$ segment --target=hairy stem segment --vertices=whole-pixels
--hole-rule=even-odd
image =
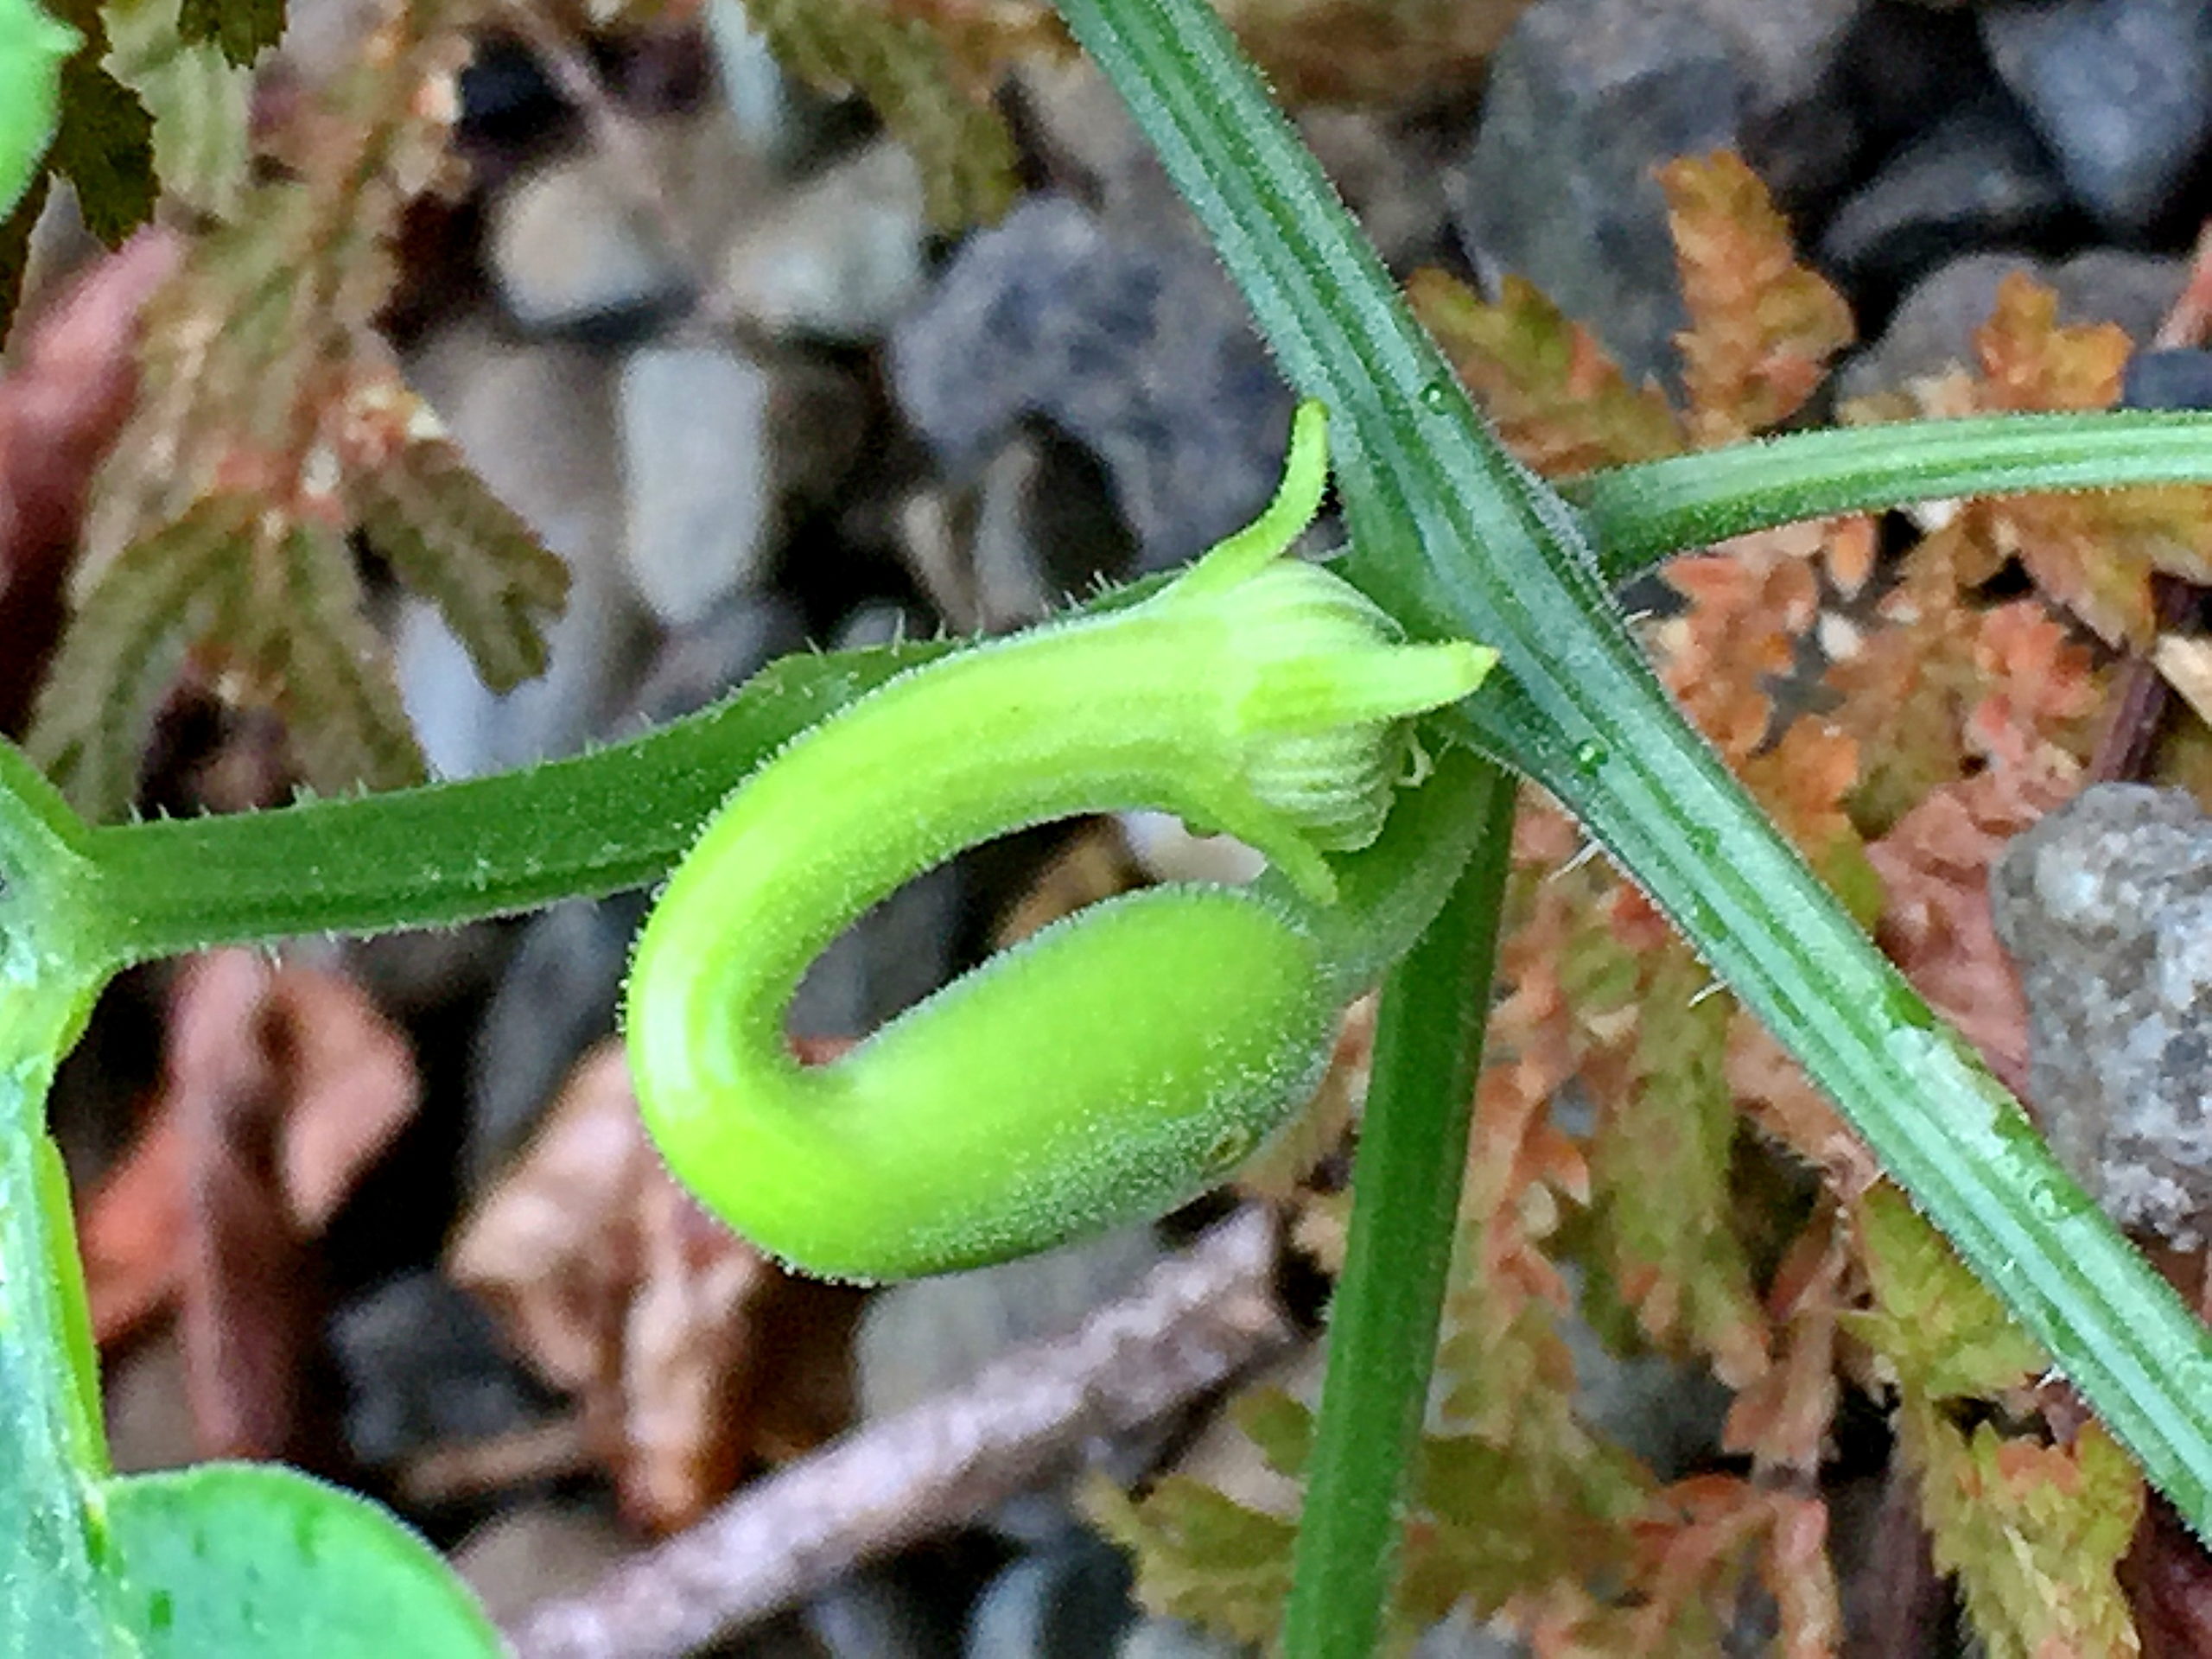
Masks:
[[[1468,643],[1408,646],[1367,600],[1327,571],[1281,556],[1318,506],[1325,470],[1319,410],[1302,410],[1282,493],[1267,515],[1143,603],[992,644],[901,676],[803,736],[739,788],[677,871],[641,935],[627,999],[629,1047],[644,1118],[677,1173],[732,1226],[803,1268],[846,1279],[906,1276],[1001,1259],[1173,1205],[1241,1160],[1306,1096],[1325,1060],[1338,1011],[1409,944],[1442,900],[1467,851],[1459,760],[1391,816],[1398,781],[1417,760],[1406,718],[1463,697],[1487,672],[1490,653]],[[1259,847],[1275,870],[1255,888],[1172,886],[1092,907],[962,977],[827,1067],[800,1067],[785,1043],[785,1013],[807,966],[861,911],[958,850],[1016,829],[1071,815],[1137,806],[1164,808]]]

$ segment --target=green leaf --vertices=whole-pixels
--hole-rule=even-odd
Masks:
[[[1351,575],[1417,638],[1475,638],[1500,651],[1503,672],[1436,722],[1479,753],[1505,759],[1554,793],[1693,940],[1704,958],[1798,1058],[1977,1268],[1994,1281],[2195,1526],[2212,1529],[2212,1338],[2053,1160],[2020,1108],[1857,928],[1670,703],[1601,585],[1605,561],[1586,544],[1575,512],[1505,455],[1402,302],[1376,257],[1210,11],[1192,0],[1058,0],[1071,30],[1122,89],[1179,191],[1208,231],[1294,384],[1330,405],[1354,549]]]
[[[1848,1327],[1891,1361],[1907,1392],[1932,1400],[1988,1397],[2018,1386],[2050,1363],[2041,1348],[2018,1326],[1995,1296],[1965,1267],[1949,1244],[1895,1187],[1882,1186],[1867,1192],[1857,1208],[1860,1249],[1873,1294],[1872,1311],[1846,1316]]]
[[[108,14],[111,45],[105,66],[137,94],[151,113],[154,167],[165,194],[210,216],[228,219],[237,213],[249,173],[248,100],[252,76],[213,45],[180,37],[176,0],[137,0],[137,3],[113,7]]]
[[[1308,1408],[1278,1387],[1261,1386],[1246,1390],[1231,1402],[1229,1414],[1238,1429],[1255,1445],[1270,1470],[1294,1479],[1303,1475],[1313,1446],[1314,1419]]]
[[[347,547],[324,527],[302,521],[273,546],[257,535],[248,542],[251,564],[221,573],[214,588],[219,606],[207,632],[211,645],[230,647],[271,694],[270,701],[285,715],[293,753],[308,785],[326,793],[357,787],[396,788],[423,782],[426,770],[399,696],[388,649],[365,614],[365,598]]]
[[[1735,1096],[1724,1074],[1732,1001],[1712,994],[1713,981],[1688,949],[1673,941],[1645,962],[1627,1074],[1609,1099],[1589,1156],[1599,1204],[1597,1224],[1613,1282],[1653,1340],[1710,1355],[1719,1375],[1741,1385],[1764,1368],[1764,1327],[1752,1290],[1749,1262],[1733,1226],[1730,1174],[1736,1128]]]
[[[156,535],[132,544],[102,571],[79,603],[40,693],[24,747],[80,812],[95,821],[123,816],[137,796],[140,758],[159,702],[168,689],[188,639],[205,626],[213,607],[213,575],[251,535],[255,505],[243,494],[210,496]]]
[[[1102,1478],[1084,1488],[1084,1508],[1108,1537],[1131,1553],[1136,1562],[1139,1600],[1151,1611],[1186,1620],[1242,1642],[1263,1643],[1274,1638],[1290,1587],[1295,1522],[1239,1504],[1212,1488],[1186,1477],[1168,1476],[1140,1503],[1134,1503]]]
[[[108,1522],[119,1561],[124,1607],[149,1659],[486,1659],[503,1652],[498,1634],[467,1589],[423,1540],[367,1501],[289,1470],[269,1465],[218,1464],[113,1481],[106,1492]]]
[[[135,93],[99,65],[93,50],[73,58],[63,71],[61,118],[48,160],[53,171],[68,179],[74,188],[86,226],[102,241],[113,247],[150,217],[158,188],[155,175],[151,116]]]
[[[250,67],[262,50],[276,45],[285,27],[285,0],[181,0],[177,22],[178,35],[188,43],[213,43],[232,66]]]
[[[2126,1455],[2097,1423],[2088,1423],[2070,1447],[2003,1435],[1986,1422],[1967,1438],[1931,1412],[1908,1414],[1904,1450],[1921,1472],[1924,1511],[1937,1567],[1958,1575],[1969,1614],[1991,1659],[2040,1659],[2050,1654],[2131,1654],[2137,1650],[2136,1632],[2115,1569],[2135,1534],[2144,1495],[2143,1478]]]
[[[1596,339],[1525,279],[1509,274],[1496,303],[1484,301],[1455,278],[1433,269],[1416,272],[1409,281],[1408,299],[1450,356],[1461,379],[1478,395],[1514,454],[1547,476],[1676,454],[1685,446],[1681,423],[1655,385],[1633,387]]]

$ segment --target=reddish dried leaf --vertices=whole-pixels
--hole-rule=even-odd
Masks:
[[[1529,0],[1457,0],[1408,5],[1401,0],[1233,0],[1223,7],[1224,16],[1284,98],[1294,104],[1373,105],[1398,111],[1465,91],[1479,84],[1485,61]]]
[[[1666,580],[1688,601],[1683,611],[1654,626],[1649,637],[1661,676],[1697,725],[1732,762],[1746,759],[1769,737],[1774,718],[1770,680],[1789,671],[1798,639],[1818,615],[1818,587],[1811,560],[1821,544],[1814,533],[1773,533],[1742,538],[1709,554],[1675,559],[1666,569]]]
[[[448,1259],[453,1277],[494,1306],[521,1350],[552,1383],[581,1395],[589,1437],[613,1473],[625,1512],[640,1525],[664,1531],[683,1528],[733,1487],[748,1460],[793,1457],[837,1431],[850,1409],[842,1360],[858,1293],[794,1278],[704,1214],[673,1180],[644,1133],[620,1048],[611,1045],[583,1062],[521,1160],[468,1218]]]
[[[2065,771],[2067,760],[2085,760],[2091,750],[2094,725],[2105,702],[2105,690],[2088,652],[2069,630],[2037,604],[2022,601],[1986,611],[1978,616],[1973,658],[1982,695],[1967,713],[1963,733],[1969,751],[1999,767]]]
[[[1987,887],[1989,870],[2006,842],[2071,795],[2078,779],[2071,767],[1995,766],[1932,793],[1867,851],[1885,885],[1885,906],[1875,932],[1884,949],[1921,993],[1974,1045],[1991,1068],[2017,1092],[2027,1083],[2027,1016],[2018,978],[1995,934]]]
[[[1606,1659],[1631,1655],[1700,1659],[1725,1649],[1748,1567],[1757,1570],[1774,1599],[1780,1620],[1776,1650],[1791,1659],[1831,1659],[1841,1630],[1840,1603],[1826,1548],[1827,1507],[1817,1498],[1765,1489],[1730,1475],[1702,1475],[1681,1480],[1653,1495],[1635,1524],[1636,1559],[1630,1577],[1635,1594],[1607,1605],[1583,1597],[1559,1598],[1528,1632],[1539,1659]]]
[[[139,310],[177,262],[180,244],[167,232],[146,231],[101,261],[31,328],[11,372],[0,379],[0,730],[17,731],[63,620],[62,594],[93,471],[112,441],[136,391],[135,334]]]
[[[1853,342],[1855,332],[1848,304],[1823,277],[1799,264],[1788,231],[1762,181],[1738,156],[1723,151],[1706,157],[1677,159],[1659,169],[1692,328],[1679,337],[1693,430],[1700,447],[1731,441],[1772,427],[1796,412],[1817,388],[1830,358]]]
[[[1418,314],[1442,345],[1459,375],[1489,415],[1514,453],[1535,470],[1554,476],[1675,454],[1684,446],[1679,423],[1656,387],[1632,388],[1595,339],[1522,278],[1508,276],[1497,304],[1487,303],[1444,272],[1425,269],[1410,278],[1407,291]]]
[[[1850,1260],[1847,1235],[1831,1210],[1824,1209],[1805,1228],[1785,1256],[1767,1293],[1767,1312],[1780,1334],[1776,1363],[1737,1396],[1728,1416],[1723,1440],[1727,1450],[1751,1456],[1762,1476],[1785,1473],[1808,1484],[1817,1478],[1839,1395],[1835,1376],[1836,1343]]]
[[[1739,1013],[1731,1027],[1726,1077],[1739,1103],[1767,1134],[1820,1171],[1829,1191],[1847,1198],[1862,1192],[1880,1178],[1879,1167],[1863,1142],[1807,1076],[1802,1066],[1755,1019]]]
[[[313,1243],[353,1185],[412,1116],[416,1083],[407,1046],[351,981],[309,968],[276,968],[250,951],[223,950],[196,958],[176,984],[163,1090],[138,1143],[86,1207],[81,1225],[93,1328],[101,1342],[117,1341],[173,1299],[178,1306],[188,1398],[203,1450],[209,1456],[279,1456],[296,1451],[305,1426],[298,1389],[322,1311],[315,1291]]]
[[[1584,1072],[1601,1102],[1600,1121],[1590,1153],[1599,1236],[1616,1289],[1650,1338],[1663,1347],[1703,1354],[1723,1380],[1740,1387],[1763,1373],[1769,1363],[1768,1333],[1751,1290],[1749,1262],[1735,1229],[1730,1178],[1738,1114],[1724,1068],[1732,1006],[1685,945],[1675,944],[1643,957],[1637,1017],[1627,1039],[1586,1057]]]
[[[1840,699],[1830,717],[1859,747],[1864,772],[1849,801],[1853,822],[1867,836],[1880,836],[1934,788],[1958,779],[1966,766],[1965,712],[1980,693],[1973,660],[1978,632],[1974,612],[1961,606],[1951,568],[1930,539],[1908,556],[1900,582],[1882,599],[1877,626],[1862,631],[1842,626],[1827,632],[1830,658],[1822,683]]]
[[[2132,345],[2125,331],[2114,323],[2061,327],[2056,321],[2057,296],[2022,272],[2012,272],[2001,282],[1992,315],[1974,336],[1983,377],[1982,403],[1986,408],[2018,412],[2051,412],[2107,408],[2117,400]]]
[[[145,1125],[130,1152],[79,1208],[77,1224],[94,1340],[102,1348],[124,1341],[171,1305],[177,1287],[179,1254],[190,1226],[191,1137],[174,1109],[161,1111]]]

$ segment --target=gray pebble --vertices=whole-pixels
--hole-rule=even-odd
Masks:
[[[1067,197],[1040,194],[1020,201],[1001,223],[969,238],[931,294],[893,331],[891,368],[895,395],[956,481],[974,478],[1024,416],[1047,421],[1098,457],[1149,570],[1179,563],[1249,521],[1273,493],[1293,400],[1253,331],[1243,303],[1209,250],[1186,226],[1140,227],[1103,218]]]
[[[2212,134],[2212,11],[2199,0],[2062,0],[2061,3],[1987,5],[1979,18],[1994,67],[2029,112],[2076,197],[2111,229],[2127,234],[2145,232],[2162,218]]]
[[[2031,1100],[2055,1153],[2121,1226],[2151,1231],[2183,1249],[2201,1245],[2212,1196],[2212,825],[2186,793],[2130,785],[2094,786],[2011,842],[1990,878],[1997,931],[2018,966],[2031,1014]]]

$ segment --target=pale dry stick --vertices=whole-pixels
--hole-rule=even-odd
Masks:
[[[540,1605],[505,1631],[518,1659],[673,1659],[824,1590],[855,1565],[978,1518],[1095,1442],[1151,1425],[1292,1344],[1297,1333],[1274,1293],[1277,1230],[1267,1212],[1249,1209],[1205,1234],[1191,1249],[1156,1267],[1129,1294],[1098,1309],[1070,1337],[1019,1348],[986,1367],[969,1384],[845,1438],[735,1496],[695,1528],[626,1562],[577,1598]]]

